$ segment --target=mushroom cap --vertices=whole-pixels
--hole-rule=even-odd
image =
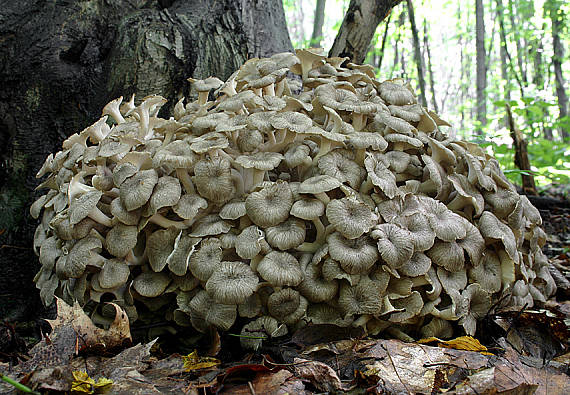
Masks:
[[[277,337],[285,335],[287,332],[286,326],[280,326],[278,322],[275,318],[267,316],[262,316],[244,326],[241,331],[240,344],[245,349],[250,349],[256,351],[261,347],[263,340],[273,337]]]
[[[206,200],[200,196],[195,194],[183,194],[180,198],[176,204],[171,209],[180,217],[184,219],[193,219],[196,215],[200,209],[205,209],[209,206]]]
[[[154,272],[158,272],[162,271],[166,265],[168,257],[173,250],[175,241],[180,231],[173,228],[169,228],[167,229],[158,230],[147,236],[146,245],[146,253],[150,266]]]
[[[227,220],[233,220],[237,219],[246,215],[246,210],[245,201],[234,201],[226,203],[221,209],[219,213],[220,217]]]
[[[344,315],[371,314],[377,314],[382,309],[382,300],[380,296],[376,291],[375,285],[369,280],[361,281],[356,286],[351,286],[346,283],[342,284],[339,291],[338,304]]]
[[[403,322],[410,319],[415,316],[419,314],[424,304],[421,295],[418,291],[414,291],[408,296],[402,298],[391,300],[392,304],[396,311],[392,313],[389,318],[389,321],[394,322]]]
[[[325,211],[325,206],[323,202],[317,199],[301,199],[294,202],[291,208],[290,213],[292,216],[307,220],[315,219],[323,215]]]
[[[277,167],[283,158],[283,154],[272,152],[259,152],[249,155],[242,155],[238,156],[235,160],[238,164],[244,168],[254,168],[260,170],[272,170]]]
[[[152,213],[156,213],[160,208],[173,206],[177,204],[181,196],[181,186],[179,181],[176,177],[164,176],[159,178],[149,201],[149,206]]]
[[[206,290],[213,298],[216,302],[226,304],[236,304],[243,303],[248,297],[252,295],[255,290],[258,283],[258,278],[250,267],[250,266],[242,262],[233,262],[223,261],[216,267],[206,283]]]
[[[464,314],[459,323],[463,326],[468,336],[475,336],[477,321],[485,317],[488,313],[491,306],[491,299],[488,293],[482,289],[479,284],[475,283],[469,285],[461,294],[462,299],[461,308]]]
[[[300,284],[304,278],[304,274],[300,267],[298,260],[292,255],[286,252],[272,251],[263,258],[258,265],[257,271],[262,278],[275,286],[296,286]]]
[[[305,279],[296,287],[302,295],[312,303],[317,303],[331,301],[335,298],[338,290],[338,282],[335,280],[328,280],[321,276],[321,271],[318,265],[312,262],[305,267]]]
[[[378,88],[381,98],[392,105],[401,106],[408,104],[412,104],[416,102],[414,95],[403,85],[402,81],[398,80],[391,81],[387,81],[380,83]]]
[[[105,262],[101,270],[99,273],[98,280],[101,287],[110,289],[118,287],[126,283],[128,279],[130,272],[129,268],[125,261],[120,259],[110,259]]]
[[[180,232],[174,242],[173,250],[166,259],[166,262],[170,271],[177,276],[184,276],[187,272],[190,256],[194,251],[194,247],[202,240],[199,238],[193,238],[182,232]]]
[[[202,237],[222,234],[223,233],[227,233],[231,228],[231,224],[228,222],[222,219],[216,214],[211,214],[201,218],[193,225],[192,230],[191,237]]]
[[[134,210],[144,205],[150,198],[154,188],[158,181],[158,173],[153,169],[140,171],[124,181],[120,186],[120,198],[123,205],[128,211]]]
[[[374,264],[378,258],[378,251],[372,243],[371,239],[365,235],[355,239],[348,239],[338,232],[334,232],[327,237],[327,241],[329,246],[329,253],[332,259],[338,261],[343,269],[350,274],[358,274],[367,272]]]
[[[334,177],[327,175],[319,175],[308,178],[301,183],[299,187],[299,193],[312,194],[316,194],[330,191],[341,186],[341,182]]]
[[[356,238],[369,231],[372,226],[376,224],[378,220],[378,216],[371,211],[368,206],[361,202],[354,195],[346,198],[330,201],[326,208],[327,217],[331,225],[346,238],[352,239]]]
[[[201,281],[206,282],[210,277],[217,266],[221,263],[222,253],[221,242],[216,238],[209,238],[201,241],[199,249],[190,256],[189,268],[193,275]]]
[[[133,281],[133,288],[142,296],[152,298],[156,297],[160,295],[164,292],[171,280],[167,274],[162,272],[158,273],[152,272],[143,272],[136,277]]]
[[[105,247],[108,252],[116,257],[121,258],[125,257],[135,246],[137,242],[138,231],[136,226],[132,226],[121,223],[117,223],[107,234],[105,240]]]
[[[123,204],[122,205],[121,199],[118,197],[112,200],[110,207],[111,207],[111,212],[112,216],[116,218],[121,222],[126,225],[137,225],[141,216],[141,213],[139,209],[130,211],[127,211]]]
[[[233,196],[235,192],[235,188],[232,179],[230,169],[230,163],[227,159],[215,157],[217,158],[203,159],[198,161],[194,167],[194,181],[199,194],[206,199],[218,204],[222,204],[230,200]]]
[[[442,267],[437,267],[437,272],[438,278],[444,290],[449,294],[453,290],[458,291],[462,291],[467,285],[468,280],[465,270],[461,270],[456,272],[451,272],[446,270]]]
[[[189,309],[193,326],[202,332],[206,331],[209,325],[213,325],[221,330],[225,331],[229,330],[235,321],[237,316],[237,312],[236,305],[232,304],[226,304],[216,303],[210,295],[206,291],[202,290],[195,295],[189,303]]]
[[[69,221],[70,225],[75,225],[88,216],[92,209],[94,209],[102,196],[102,192],[97,190],[93,190],[86,193],[72,200],[69,207]]]
[[[516,239],[511,229],[497,218],[494,214],[488,211],[484,211],[479,220],[479,229],[483,237],[487,240],[500,240],[510,258],[514,260],[517,264],[519,261],[519,256],[517,250]]]
[[[277,182],[263,187],[260,191],[251,193],[246,199],[245,203],[248,217],[257,225],[263,227],[267,227],[276,225],[286,220],[293,203],[292,192],[287,182]]]
[[[398,269],[398,272],[404,275],[411,277],[418,277],[426,274],[431,266],[431,261],[429,257],[423,253],[418,251],[415,251],[411,258],[403,263]]]
[[[224,134],[216,132],[211,132],[204,134],[194,140],[190,145],[190,149],[194,152],[198,154],[203,154],[216,149],[221,149],[225,148],[229,146],[229,142],[227,138]]]
[[[437,241],[431,249],[426,252],[426,255],[431,259],[433,263],[444,268],[449,271],[454,272],[462,271],[465,262],[463,249],[454,241],[450,242]]]
[[[369,154],[364,160],[364,164],[371,182],[381,190],[389,199],[393,199],[398,193],[398,189],[395,176],[379,158]]]
[[[366,175],[366,171],[355,162],[347,156],[347,151],[341,150],[334,150],[324,155],[318,159],[318,167],[321,173],[327,175],[334,177],[342,183],[348,183],[352,188],[359,189],[362,182]]]
[[[397,269],[412,257],[414,250],[414,244],[410,232],[394,224],[382,224],[375,226],[371,234],[372,238],[376,239],[379,253],[383,260],[393,269]]]
[[[436,236],[441,240],[449,242],[465,238],[467,230],[465,224],[465,219],[457,214],[448,209],[445,205],[432,199],[424,199],[424,204],[427,204],[427,214],[430,225],[435,232]]]
[[[251,259],[255,257],[261,250],[260,239],[263,239],[263,232],[255,225],[251,225],[243,230],[237,237],[235,243],[235,248],[236,252],[240,258],[247,259]]]
[[[491,250],[487,250],[483,256],[479,265],[468,269],[469,277],[472,282],[480,284],[481,288],[492,294],[501,290],[501,262],[497,254]]]
[[[305,315],[308,304],[307,300],[299,294],[299,292],[291,288],[284,288],[273,293],[268,297],[267,306],[269,313],[279,321],[290,325],[296,323]]]
[[[267,241],[271,246],[283,251],[294,248],[302,244],[305,239],[306,234],[305,223],[301,220],[294,218],[290,218],[285,221],[277,225],[265,229],[265,237]]]

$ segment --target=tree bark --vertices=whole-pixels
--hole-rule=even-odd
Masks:
[[[556,87],[556,94],[558,99],[559,117],[562,118],[568,116],[568,97],[565,90],[565,82],[562,71],[562,62],[564,58],[564,49],[560,37],[561,32],[564,25],[563,15],[560,11],[560,3],[556,0],[550,0],[544,5],[549,7],[549,14],[552,24],[553,53],[553,57],[552,61],[554,70]],[[563,140],[569,139],[570,135],[568,131],[564,127],[560,127],[559,132]]]
[[[505,105],[506,109],[510,133],[513,140],[515,151],[515,164],[520,170],[530,172],[527,174],[521,174],[523,191],[527,195],[537,195],[536,187],[533,175],[530,173],[531,169],[527,151],[528,142],[524,139],[523,135],[516,125],[509,103]]]
[[[418,80],[420,89],[419,101],[422,106],[427,107],[426,90],[425,86],[424,69],[424,61],[421,52],[419,38],[415,20],[414,9],[411,0],[406,0],[408,12],[412,33],[413,42],[414,48],[414,56],[416,64],[418,76]]]
[[[438,114],[438,107],[436,99],[435,88],[435,83],[431,60],[431,56],[429,44],[428,30],[426,22],[424,18],[424,35],[423,39],[424,43],[424,47],[426,51],[427,57],[427,67],[429,76],[431,92],[431,101],[434,111]]]
[[[391,79],[398,66],[399,60],[399,44],[401,35],[400,32],[400,27],[404,24],[405,16],[405,8],[400,14],[397,21],[397,35],[394,44],[394,56],[393,63],[389,78]]]
[[[109,0],[40,2],[32,0],[5,2],[0,11],[0,121],[0,208],[0,290],[0,318],[10,320],[19,320],[38,316],[39,300],[32,279],[39,266],[31,247],[36,222],[27,215],[31,202],[40,194],[33,192],[38,182],[34,176],[49,153],[58,151],[65,138],[91,124],[99,118],[104,104],[121,95],[128,96],[134,92],[139,99],[151,93],[158,93],[169,99],[170,107],[179,97],[190,94],[186,77],[204,78],[213,75],[225,79],[249,57],[264,56],[291,49],[281,0],[237,0],[153,1]]]
[[[482,0],[476,0],[476,81],[476,88],[477,92],[476,96],[477,108],[477,118],[478,123],[476,127],[476,133],[479,137],[483,135],[483,127],[487,124],[486,113],[486,99],[485,95],[486,83],[486,62],[485,39],[485,35],[484,12]]]
[[[392,8],[398,4],[403,0],[351,0],[347,11],[329,54],[330,57],[338,56],[343,57],[349,57],[354,63],[362,63],[366,56],[369,45],[374,35],[377,26],[391,12]]]
[[[507,43],[505,39],[506,35],[504,31],[504,7],[503,0],[497,0],[497,5],[496,10],[499,23],[500,54],[501,64],[501,77],[504,81],[503,90],[504,91],[503,96],[503,100],[510,100],[510,80],[508,72],[507,53]],[[505,117],[505,123],[507,120]]]
[[[313,30],[311,40],[311,46],[316,47],[320,47],[323,36],[322,28],[323,28],[325,13],[325,8],[326,0],[316,0],[316,4],[314,17]]]

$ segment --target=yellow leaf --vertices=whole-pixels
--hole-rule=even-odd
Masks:
[[[186,356],[182,357],[184,364],[184,368],[189,371],[208,368],[216,366],[222,363],[218,359],[210,357],[199,357],[196,349],[194,351]]]
[[[86,372],[82,371],[73,371],[72,374],[74,381],[72,382],[71,391],[72,394],[103,394],[109,391],[113,383],[112,380],[105,378],[99,378],[97,382],[91,378],[89,376]]]
[[[488,351],[488,349],[484,346],[476,339],[470,336],[462,336],[457,338],[447,341],[439,339],[435,337],[431,337],[419,340],[418,343],[422,344],[437,343],[437,346],[441,347],[450,348],[454,349],[478,352],[484,355],[494,355]]]

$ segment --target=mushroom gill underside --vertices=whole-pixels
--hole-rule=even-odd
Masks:
[[[75,299],[101,324],[114,318],[104,302],[114,301],[125,309],[131,322],[167,320],[205,332],[210,325],[228,331],[239,319],[246,333],[260,331],[264,337],[278,336],[310,323],[361,326],[374,335],[389,327],[413,335],[450,337],[452,321],[473,336],[479,319],[499,300],[506,305],[531,307],[555,294],[555,286],[541,248],[546,241],[538,211],[505,177],[496,160],[475,144],[450,138],[440,129],[450,125],[433,112],[419,105],[410,86],[399,80],[377,81],[372,67],[347,63],[348,59],[328,58],[313,50],[301,50],[248,61],[225,82],[214,78],[191,81],[199,96],[195,102],[178,101],[169,119],[156,115],[166,100],[158,95],[145,97],[139,104],[119,98],[106,105],[100,120],[64,141],[61,151],[49,155],[37,176],[46,178],[39,187],[48,191],[31,206],[32,217],[40,218],[33,244],[42,266],[34,279],[46,306],[58,295],[71,304]],[[258,348],[262,341],[244,341],[244,346]]]

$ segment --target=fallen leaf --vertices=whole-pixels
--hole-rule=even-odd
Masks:
[[[337,390],[348,390],[343,385],[336,372],[328,365],[321,362],[308,360],[299,358],[295,358],[294,363],[294,371],[296,376],[304,380],[311,382],[311,384],[320,390],[329,392]]]
[[[222,362],[216,358],[210,357],[199,357],[196,349],[188,355],[182,357],[185,369],[189,372],[194,370],[210,368],[218,365]]]
[[[487,351],[489,350],[476,339],[470,336],[462,336],[451,340],[442,340],[435,337],[431,337],[419,340],[418,343],[421,344],[425,344],[436,343],[439,347],[478,352],[484,355],[494,355]]]
[[[71,390],[72,394],[103,394],[109,391],[113,385],[113,381],[106,378],[99,378],[96,383],[85,371],[72,371],[73,379],[74,379],[71,386]]]

